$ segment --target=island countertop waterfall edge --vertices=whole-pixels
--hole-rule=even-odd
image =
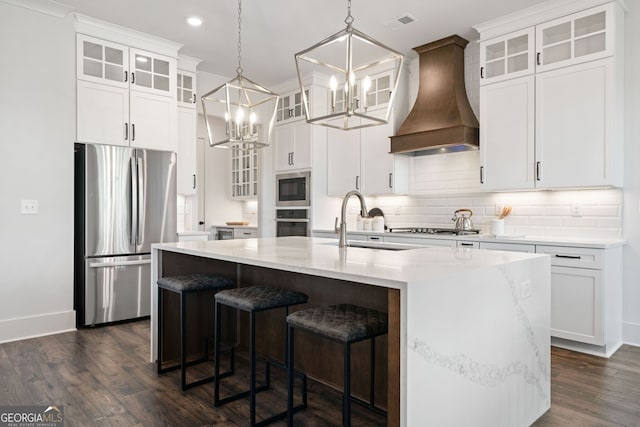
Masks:
[[[339,249],[331,239],[303,237],[287,237],[216,241],[193,241],[152,245],[152,264],[150,361],[156,361],[156,329],[157,280],[161,267],[163,251],[283,271],[335,279],[400,290],[400,426],[411,426],[426,422],[432,425],[462,425],[470,419],[475,425],[510,426],[530,425],[550,407],[550,263],[547,255],[477,250],[465,248],[426,248],[407,251],[388,251],[352,247]],[[450,389],[455,389],[456,400],[452,402]],[[460,404],[467,406],[463,412]]]

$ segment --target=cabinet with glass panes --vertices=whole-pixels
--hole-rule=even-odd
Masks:
[[[258,150],[255,148],[251,148],[246,144],[237,144],[232,146],[230,151],[231,173],[231,187],[230,195],[232,199],[244,200],[255,199],[258,193]]]

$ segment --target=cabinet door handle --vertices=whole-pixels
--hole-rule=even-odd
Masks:
[[[291,152],[291,165],[295,165],[295,152]]]
[[[483,184],[484,184],[484,166],[480,166],[480,183]]]
[[[192,103],[195,104],[196,102],[196,95],[194,92],[192,95]]]
[[[132,123],[131,126],[131,141],[135,141],[135,124]]]
[[[581,256],[568,255],[556,254],[555,253],[555,257],[560,258],[569,259],[580,260],[581,258]]]
[[[375,241],[380,240],[380,237],[375,237],[371,236],[373,237],[369,237],[369,240]]]
[[[129,132],[128,133],[129,126],[128,128],[128,123],[125,122],[125,135],[124,139],[125,141],[128,140]]]
[[[480,78],[483,79],[485,78],[484,73],[484,69],[485,67],[484,66],[480,68]]]
[[[537,65],[541,65],[541,54],[539,51],[536,55],[536,61]]]
[[[539,161],[537,162],[536,163],[536,179],[537,181],[541,181],[541,162]]]
[[[128,80],[128,71],[124,71],[124,82],[127,82]]]
[[[193,189],[196,189],[196,174],[193,174]]]
[[[473,243],[468,243],[462,242],[461,241],[460,246],[472,247],[473,245]]]
[[[135,73],[133,72],[131,72],[131,84],[135,84]]]
[[[361,189],[359,187],[359,178],[361,177],[357,176],[356,177],[356,190],[357,190]]]
[[[389,173],[389,183],[388,181],[389,188],[393,188],[393,184],[392,179],[393,174],[391,173]]]

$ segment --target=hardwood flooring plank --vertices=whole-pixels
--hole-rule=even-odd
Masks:
[[[144,320],[111,326],[100,327],[10,343],[0,344],[0,403],[13,405],[54,404],[64,405],[66,423],[70,426],[206,426],[235,427],[248,425],[249,401],[244,399],[217,408],[213,407],[213,384],[204,385],[184,392],[180,390],[180,374],[177,370],[158,377],[154,363],[149,363],[149,320]],[[535,423],[534,427],[596,427],[640,427],[640,348],[623,346],[611,359],[604,359],[552,347],[552,408]],[[296,426],[309,427],[341,425],[341,392],[310,379],[308,386],[309,408],[295,415]],[[272,389],[259,394],[257,400],[258,420],[284,409],[286,382],[285,373],[275,367],[272,371]],[[221,385],[222,394],[245,390],[248,386],[246,352],[238,351],[235,376],[224,379]],[[353,408],[353,426],[385,426],[386,419],[354,403]],[[189,376],[208,375],[213,371],[211,363],[191,368]],[[273,426],[286,426],[283,421]],[[258,373],[264,369],[260,363]]]

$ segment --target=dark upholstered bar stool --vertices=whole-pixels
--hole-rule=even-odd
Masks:
[[[249,396],[250,400],[250,426],[265,425],[288,416],[286,410],[256,424],[256,393],[265,390],[269,387],[270,373],[269,368],[271,364],[286,368],[286,350],[284,355],[285,361],[284,365],[267,359],[265,384],[256,389],[255,346],[255,316],[257,312],[279,308],[285,308],[287,316],[288,314],[289,306],[306,303],[308,299],[308,295],[298,292],[270,287],[248,287],[221,291],[215,295],[216,326],[215,366],[214,407]],[[250,320],[249,333],[250,383],[249,390],[227,397],[220,399],[219,387],[220,383],[219,370],[219,345],[221,326],[221,305],[232,307],[249,313]],[[302,375],[303,403],[294,408],[292,403],[292,411],[306,407],[306,377]]]
[[[351,400],[364,404],[379,413],[386,414],[384,410],[375,407],[375,337],[386,334],[388,329],[388,317],[387,313],[363,307],[347,304],[323,306],[310,309],[298,311],[287,316],[288,332],[288,342],[287,346],[289,375],[288,380],[288,426],[293,426],[293,412],[292,408],[293,398],[294,342],[294,329],[299,328],[344,344],[344,383],[343,406],[343,426],[351,426]],[[351,395],[351,381],[350,354],[351,344],[371,338],[370,394],[370,401],[366,403]]]
[[[186,295],[194,292],[217,291],[236,287],[233,279],[210,274],[197,273],[185,275],[165,277],[158,279],[158,342],[157,373],[161,374],[179,368],[181,369],[181,389],[185,390],[202,384],[209,383],[215,380],[213,376],[189,383],[186,382],[186,367],[208,361],[208,346],[209,338],[204,339],[204,354],[203,358],[189,362],[186,361],[186,345],[187,341],[186,322]],[[163,351],[163,294],[165,290],[179,294],[180,302],[180,364],[168,367],[163,367],[162,355]],[[231,364],[233,369],[233,352],[231,356],[232,360]],[[224,374],[230,375],[232,371]]]

